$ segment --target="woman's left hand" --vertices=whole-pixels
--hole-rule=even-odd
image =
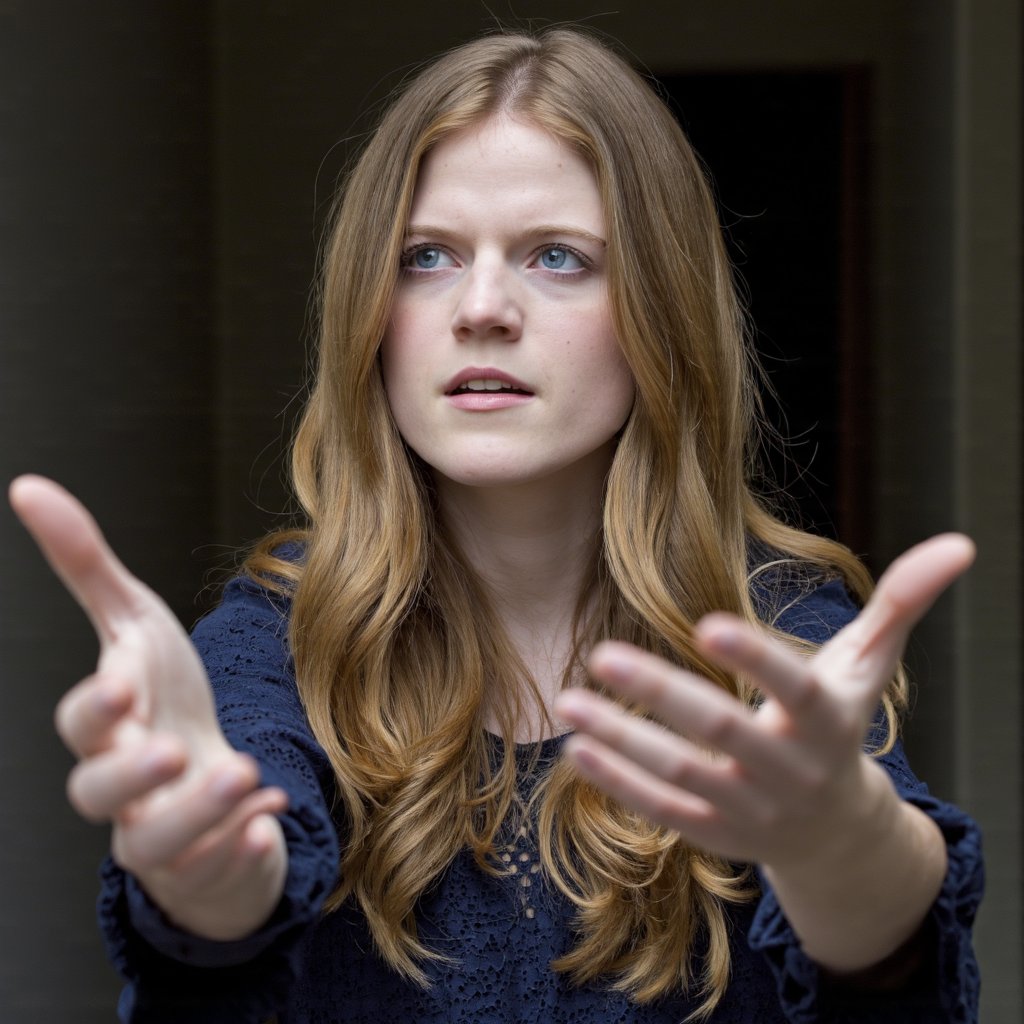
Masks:
[[[724,613],[710,615],[697,624],[696,642],[704,654],[728,670],[743,674],[765,694],[764,702],[752,710],[713,683],[624,643],[606,642],[596,647],[588,663],[591,674],[615,693],[650,710],[665,726],[635,716],[589,690],[565,690],[554,703],[555,714],[577,730],[566,746],[566,755],[583,775],[630,808],[680,833],[689,843],[731,859],[789,871],[815,863],[815,852],[828,859],[848,837],[897,800],[884,770],[861,749],[885,687],[893,677],[910,632],[947,586],[971,565],[975,548],[965,536],[941,535],[911,549],[890,566],[861,614],[811,657],[802,656],[760,630]]]

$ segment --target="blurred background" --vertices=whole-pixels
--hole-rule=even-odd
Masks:
[[[684,0],[635,0],[616,13],[594,0],[366,4],[270,0],[0,0],[0,479],[35,470],[62,480],[92,508],[127,565],[164,595],[188,626],[206,609],[237,550],[280,522],[289,508],[282,453],[301,402],[313,319],[309,297],[321,235],[336,184],[390,90],[423,59],[489,29],[581,21],[615,38],[656,78],[708,164],[779,405],[771,413],[790,442],[788,460],[774,462],[805,522],[850,544],[877,571],[906,546],[941,529],[963,529],[979,541],[978,565],[917,631],[909,658],[918,694],[906,741],[918,774],[981,821],[987,841],[989,891],[977,929],[985,1024],[1019,1023],[1022,1003],[1022,681],[1021,8],[1017,0]],[[93,922],[97,867],[107,833],[77,821],[62,794],[70,760],[51,730],[52,705],[95,661],[95,639],[3,504],[0,510],[0,879],[6,892],[0,923],[0,1015],[6,1024],[109,1023],[119,983],[101,953]]]

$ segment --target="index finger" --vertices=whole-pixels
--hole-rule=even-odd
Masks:
[[[57,483],[42,477],[29,475],[17,478],[10,486],[9,498],[12,508],[36,542],[49,564],[89,617],[102,640],[112,638],[117,620],[133,614],[137,609],[141,586],[110,549],[94,519],[81,503]]]

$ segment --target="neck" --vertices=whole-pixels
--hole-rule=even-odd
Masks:
[[[485,488],[462,485],[446,480],[438,480],[441,512],[448,530],[478,575],[503,621],[528,625],[540,625],[572,616],[589,570],[601,526],[604,469],[581,481],[578,475],[567,485],[548,480]]]
[[[572,475],[572,479],[542,480],[485,488],[457,484],[444,478],[437,481],[441,511],[446,527],[479,578],[508,637],[537,686],[546,708],[560,688],[572,648],[573,619],[589,574],[601,525],[606,459]],[[516,740],[536,740],[548,733],[538,708],[516,727]]]

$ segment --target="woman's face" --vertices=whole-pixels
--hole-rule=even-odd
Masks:
[[[463,485],[488,486],[529,482],[586,472],[610,461],[615,437],[630,413],[635,386],[614,334],[607,295],[605,221],[596,179],[586,161],[547,132],[507,117],[497,117],[447,138],[425,157],[415,191],[400,278],[382,351],[383,378],[391,409],[404,440],[437,474]]]

